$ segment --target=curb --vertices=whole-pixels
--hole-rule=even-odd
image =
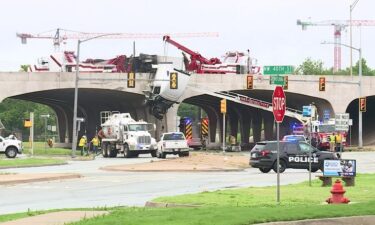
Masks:
[[[31,179],[23,179],[7,181],[0,181],[0,185],[7,185],[18,184],[36,182],[47,181],[58,180],[67,179],[82,178],[83,176],[79,174],[66,174],[68,175],[63,175],[52,177],[43,177]]]
[[[195,208],[200,207],[200,205],[186,204],[169,203],[165,203],[151,202],[147,201],[145,205],[145,207],[154,208]]]

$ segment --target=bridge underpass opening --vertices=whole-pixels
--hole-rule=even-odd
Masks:
[[[362,113],[362,123],[363,145],[367,146],[371,145],[375,145],[375,116],[374,118],[375,112],[375,96],[367,96],[366,100],[367,104],[367,111]],[[346,110],[346,113],[350,113],[350,117],[353,121],[353,126],[350,127],[349,138],[348,142],[352,144],[350,145],[358,145],[358,122],[359,104],[358,99],[354,99],[349,105]]]
[[[129,112],[135,120],[140,120],[140,119],[160,125],[156,118],[149,113],[148,108],[144,103],[144,96],[140,94],[136,94],[122,91],[102,89],[96,89],[80,88],[78,98],[78,117],[82,117],[85,118],[85,122],[81,124],[81,129],[78,136],[85,134],[91,139],[97,132],[100,127],[100,111],[110,111]],[[71,143],[72,137],[73,109],[74,89],[55,89],[57,90],[52,90],[29,93],[10,97],[11,98],[25,100],[40,103],[51,107],[56,112],[58,119],[59,136],[60,142]]]
[[[253,137],[251,141],[256,142],[262,140],[275,140],[275,125],[274,125],[272,112],[245,105],[229,101],[227,101],[228,107],[229,107],[227,124],[229,129],[226,129],[226,137],[227,137],[234,132],[232,128],[239,125],[237,136],[237,142],[243,144],[249,144],[249,138],[251,133]],[[319,118],[323,120],[324,111],[328,110],[332,119],[335,113],[332,106],[327,100],[319,98],[294,93],[286,92],[287,107],[302,111],[303,106],[313,104],[317,106]],[[211,116],[215,120],[218,127],[222,128],[222,116],[219,107],[221,98],[209,95],[210,94],[204,94],[185,99],[183,102],[199,106],[205,109],[206,112],[210,110],[214,111]],[[233,92],[247,96],[256,99],[271,103],[273,90],[234,90]],[[284,121],[281,125],[280,137],[281,136],[292,133],[293,125],[300,123],[294,118],[285,117]],[[239,119],[230,121],[231,119],[235,113],[238,118]],[[218,142],[218,140],[214,139],[211,134],[210,140]],[[221,130],[219,137],[222,136]],[[207,113],[209,117],[211,113]]]

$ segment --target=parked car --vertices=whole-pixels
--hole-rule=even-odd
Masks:
[[[333,159],[338,159],[337,155],[334,153],[326,151],[321,151],[312,146],[305,142],[295,141],[279,141],[280,156],[279,173],[284,172],[286,168],[305,169],[309,169],[309,161],[311,161],[311,172],[315,172],[319,170],[323,171],[324,165],[324,160]],[[250,152],[250,160],[249,164],[255,168],[259,168],[260,171],[264,173],[268,173],[272,168],[276,173],[277,169],[277,141],[265,141],[263,142],[258,142],[253,148]],[[309,153],[311,150],[311,158],[309,158]]]
[[[188,139],[187,142],[189,147],[195,149],[193,150],[198,150],[202,148],[203,147],[201,138],[190,138],[192,139]]]
[[[189,147],[187,143],[187,141],[183,133],[181,132],[170,132],[168,133],[163,133],[161,136],[160,140],[157,145],[157,157],[160,158],[166,158],[167,153],[168,154],[172,154],[177,155],[177,154],[181,157],[189,156]]]
[[[18,155],[16,154],[21,154],[23,149],[22,142],[15,137],[15,136],[12,135],[6,138],[0,136],[0,153],[5,153],[6,157],[10,158],[14,158]]]

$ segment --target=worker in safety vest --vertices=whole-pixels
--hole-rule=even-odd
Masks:
[[[93,148],[93,152],[94,156],[97,155],[97,152],[100,140],[99,142],[99,140],[98,135],[95,135],[95,137],[93,137],[91,141]]]
[[[335,136],[336,151],[338,151],[336,152],[340,151],[342,139],[342,137],[341,133],[337,133]]]
[[[87,141],[87,137],[84,135],[83,135],[80,140],[78,146],[80,147],[81,151],[81,156],[83,156],[83,155],[86,150]],[[88,152],[86,152],[86,155],[88,155]]]
[[[329,137],[330,151],[333,152],[334,152],[335,144],[335,133],[332,133],[332,134],[327,137]]]

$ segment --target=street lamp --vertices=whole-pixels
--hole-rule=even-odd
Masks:
[[[355,0],[350,6],[350,47],[351,45],[350,50],[350,76],[352,76],[352,12],[359,0]]]
[[[85,39],[83,40],[78,40],[77,47],[76,69],[75,76],[75,82],[74,97],[74,101],[73,120],[73,125],[72,144],[72,157],[74,158],[76,155],[77,140],[78,136],[77,127],[77,113],[78,95],[78,91],[79,71],[79,64],[80,48],[80,44],[87,41],[98,38],[106,36],[119,35],[121,34],[117,33],[109,33],[107,34],[103,34]]]
[[[341,43],[340,45],[353,49],[359,52],[359,73],[358,71],[359,79],[359,95],[358,99],[362,97],[362,52],[361,48],[357,48],[344,44]],[[363,148],[362,127],[362,113],[363,112],[359,111],[359,107],[357,107],[359,112],[358,119],[358,148],[361,149]],[[328,42],[323,42],[320,44],[334,44],[336,43]],[[357,1],[358,3],[358,0]]]
[[[45,139],[44,144],[44,150],[46,151],[47,133],[47,121],[50,116],[49,114],[44,114],[39,116],[42,118],[44,118],[45,122],[45,126],[44,135]]]

